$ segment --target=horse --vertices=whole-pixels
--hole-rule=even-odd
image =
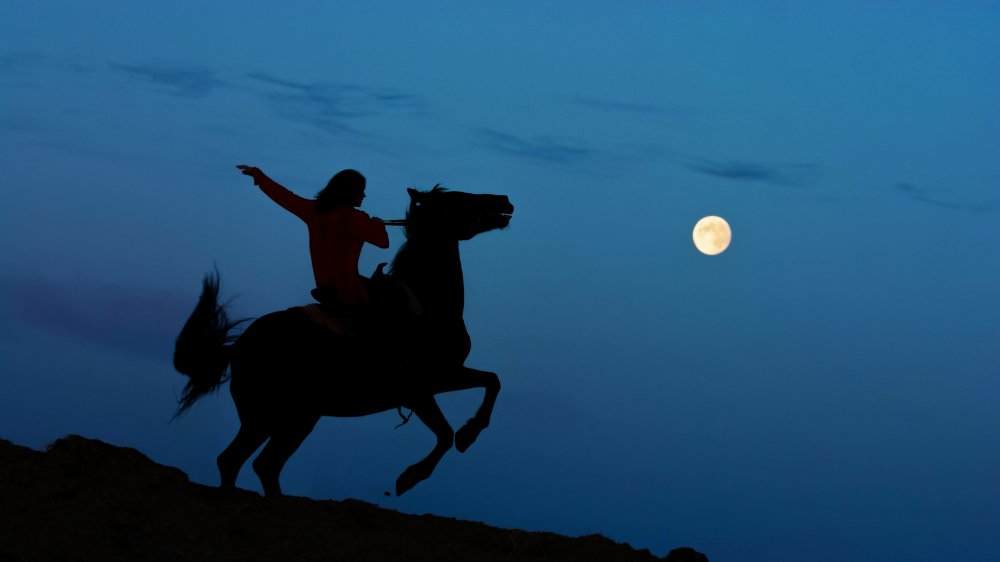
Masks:
[[[323,416],[354,417],[407,408],[436,435],[436,444],[426,457],[405,469],[396,480],[395,491],[398,497],[429,477],[444,454],[453,446],[464,453],[488,425],[501,386],[497,374],[464,366],[472,345],[464,320],[464,283],[458,242],[508,226],[514,209],[507,196],[463,193],[436,186],[427,192],[407,188],[410,200],[405,222],[406,240],[393,259],[386,280],[401,287],[419,303],[419,315],[382,312],[355,333],[335,333],[313,321],[303,306],[272,312],[252,321],[240,335],[231,333],[243,321],[231,322],[225,304],[219,302],[219,272],[206,274],[200,299],[175,341],[174,368],[189,378],[181,394],[175,419],[202,397],[228,382],[241,425],[232,442],[217,457],[221,488],[233,489],[242,466],[262,446],[262,451],[251,464],[266,496],[281,496],[280,471]],[[475,388],[485,388],[484,399],[473,416],[457,432],[452,429],[435,400],[436,394]]]

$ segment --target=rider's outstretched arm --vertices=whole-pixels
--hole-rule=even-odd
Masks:
[[[258,168],[244,165],[237,166],[244,174],[253,178],[255,184],[272,200],[304,221],[314,210],[314,201],[306,199],[295,194],[270,178]]]

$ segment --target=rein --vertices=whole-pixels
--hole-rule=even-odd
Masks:
[[[397,429],[408,423],[414,412],[411,409],[409,414],[405,415],[403,414],[402,407],[397,407],[397,411],[402,421],[400,424],[396,425],[394,429]]]

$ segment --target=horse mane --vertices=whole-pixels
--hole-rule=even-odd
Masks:
[[[394,257],[389,266],[389,275],[397,275],[401,271],[405,271],[411,262],[414,253],[410,244],[411,236],[414,231],[413,227],[414,221],[419,222],[419,213],[414,213],[417,201],[411,200],[410,204],[405,214],[405,221],[404,234],[406,241],[401,246]],[[424,194],[443,193],[449,190],[439,184],[435,184],[435,186],[429,190],[423,191],[418,192]]]

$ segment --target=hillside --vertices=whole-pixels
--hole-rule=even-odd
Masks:
[[[396,561],[421,562],[517,560],[576,561],[638,561],[659,559],[646,550],[637,550],[598,535],[574,538],[548,533],[496,528],[484,524],[429,515],[408,515],[359,501],[321,501],[298,497],[267,499],[246,490],[227,492],[190,482],[181,470],[157,464],[136,450],[69,435],[40,452],[0,440],[0,560],[11,562],[43,560],[95,560],[106,561],[167,560],[260,561]],[[689,550],[677,550],[665,558],[671,561],[708,561]]]

